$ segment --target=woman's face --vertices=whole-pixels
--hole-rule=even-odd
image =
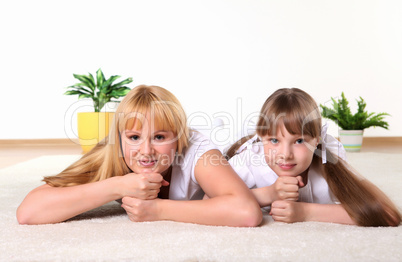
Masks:
[[[291,135],[282,124],[277,129],[276,136],[263,136],[265,160],[273,171],[279,176],[291,176],[295,177],[299,175],[303,175],[305,171],[310,167],[313,157],[314,151],[318,143],[318,139],[307,135]]]
[[[177,149],[177,136],[172,131],[166,130],[161,130],[151,125],[155,121],[150,121],[149,114],[143,120],[135,119],[142,122],[141,128],[137,129],[137,123],[134,124],[132,130],[125,130],[121,135],[122,139],[121,140],[124,157],[126,163],[134,173],[142,173],[153,172],[162,174],[172,165]]]

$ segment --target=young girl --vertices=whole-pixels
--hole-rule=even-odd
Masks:
[[[263,105],[257,125],[257,136],[244,138],[230,148],[227,153],[229,162],[240,176],[252,190],[261,207],[271,206],[270,213],[275,221],[289,222],[312,221],[330,222],[346,224],[356,224],[362,226],[398,226],[401,221],[401,216],[398,210],[386,195],[370,182],[360,177],[356,173],[342,158],[338,157],[337,151],[341,152],[335,145],[335,150],[328,150],[329,141],[321,125],[321,118],[319,109],[312,97],[300,89],[279,89],[270,96]]]
[[[207,139],[197,132],[189,130],[186,121],[186,116],[178,100],[168,90],[155,86],[137,86],[123,100],[116,111],[114,124],[108,137],[80,159],[57,175],[44,178],[45,184],[31,191],[22,202],[17,211],[17,219],[20,224],[40,224],[61,222],[114,200],[122,200],[122,206],[132,221],[145,221],[168,220],[213,225],[240,226],[257,226],[262,220],[261,210],[252,193],[236,174],[219,151]],[[206,200],[202,200],[205,191],[211,198]]]

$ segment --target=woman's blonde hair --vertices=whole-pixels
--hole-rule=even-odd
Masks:
[[[373,184],[366,179],[362,179],[354,173],[348,163],[334,154],[327,150],[327,163],[323,165],[321,155],[321,144],[319,144],[312,160],[312,165],[316,166],[321,172],[328,183],[330,189],[335,196],[340,202],[351,217],[358,225],[365,226],[398,226],[401,221],[401,214],[389,198]],[[322,125],[320,111],[314,99],[308,94],[300,89],[294,88],[289,89],[285,88],[276,91],[268,98],[262,107],[257,125],[257,134],[261,137],[268,135],[274,135],[278,125],[283,125],[290,134],[297,134],[308,135],[314,138],[320,138]],[[251,137],[250,136],[241,139],[230,148],[227,153],[228,158],[232,157],[240,146]]]
[[[126,164],[124,158],[124,152],[122,152],[121,139],[122,132],[135,126],[140,128],[145,116],[150,116],[153,126],[161,130],[172,131],[177,139],[177,153],[180,154],[188,147],[189,135],[189,129],[187,125],[187,120],[185,112],[177,98],[167,90],[161,87],[153,86],[140,85],[130,91],[121,102],[116,111],[114,116],[114,120],[108,136],[80,159],[68,167],[58,175],[45,177],[43,181],[52,186],[59,187],[71,186],[103,180],[115,176],[121,176],[131,172],[130,168]]]

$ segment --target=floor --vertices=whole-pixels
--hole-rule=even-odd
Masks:
[[[0,168],[2,168],[16,164],[35,158],[45,155],[79,155],[82,151],[80,146],[76,144],[72,143],[69,144],[65,143],[60,144],[0,144]]]
[[[35,144],[31,143],[21,144],[17,143],[9,144],[0,143],[0,169],[9,166],[41,156],[46,155],[78,155],[82,153],[82,151],[79,145],[73,142],[69,143],[64,142],[62,143],[51,143]],[[361,152],[372,152],[387,153],[402,154],[402,139],[399,139],[395,141],[384,140],[386,141],[371,140],[363,142],[363,146]]]

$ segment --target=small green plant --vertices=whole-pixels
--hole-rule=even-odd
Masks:
[[[132,78],[128,78],[118,83],[114,84],[112,83],[121,76],[117,75],[112,75],[110,78],[106,79],[101,69],[96,70],[96,82],[91,72],[87,75],[83,75],[73,74],[74,78],[78,79],[81,82],[66,88],[71,90],[69,90],[64,93],[66,95],[78,95],[78,99],[86,98],[90,98],[93,100],[94,108],[94,112],[99,112],[107,102],[118,102],[111,99],[117,99],[126,95],[131,89],[125,85],[130,83],[133,81]]]
[[[322,109],[322,116],[331,120],[335,122],[344,130],[363,130],[370,127],[380,127],[388,130],[388,123],[384,121],[384,117],[390,115],[387,113],[380,113],[376,114],[365,111],[366,103],[361,96],[360,100],[356,100],[358,105],[357,113],[353,114],[351,112],[348,101],[345,97],[344,93],[342,91],[341,99],[338,99],[338,101],[331,97],[333,104],[331,109],[321,104],[319,105]]]

